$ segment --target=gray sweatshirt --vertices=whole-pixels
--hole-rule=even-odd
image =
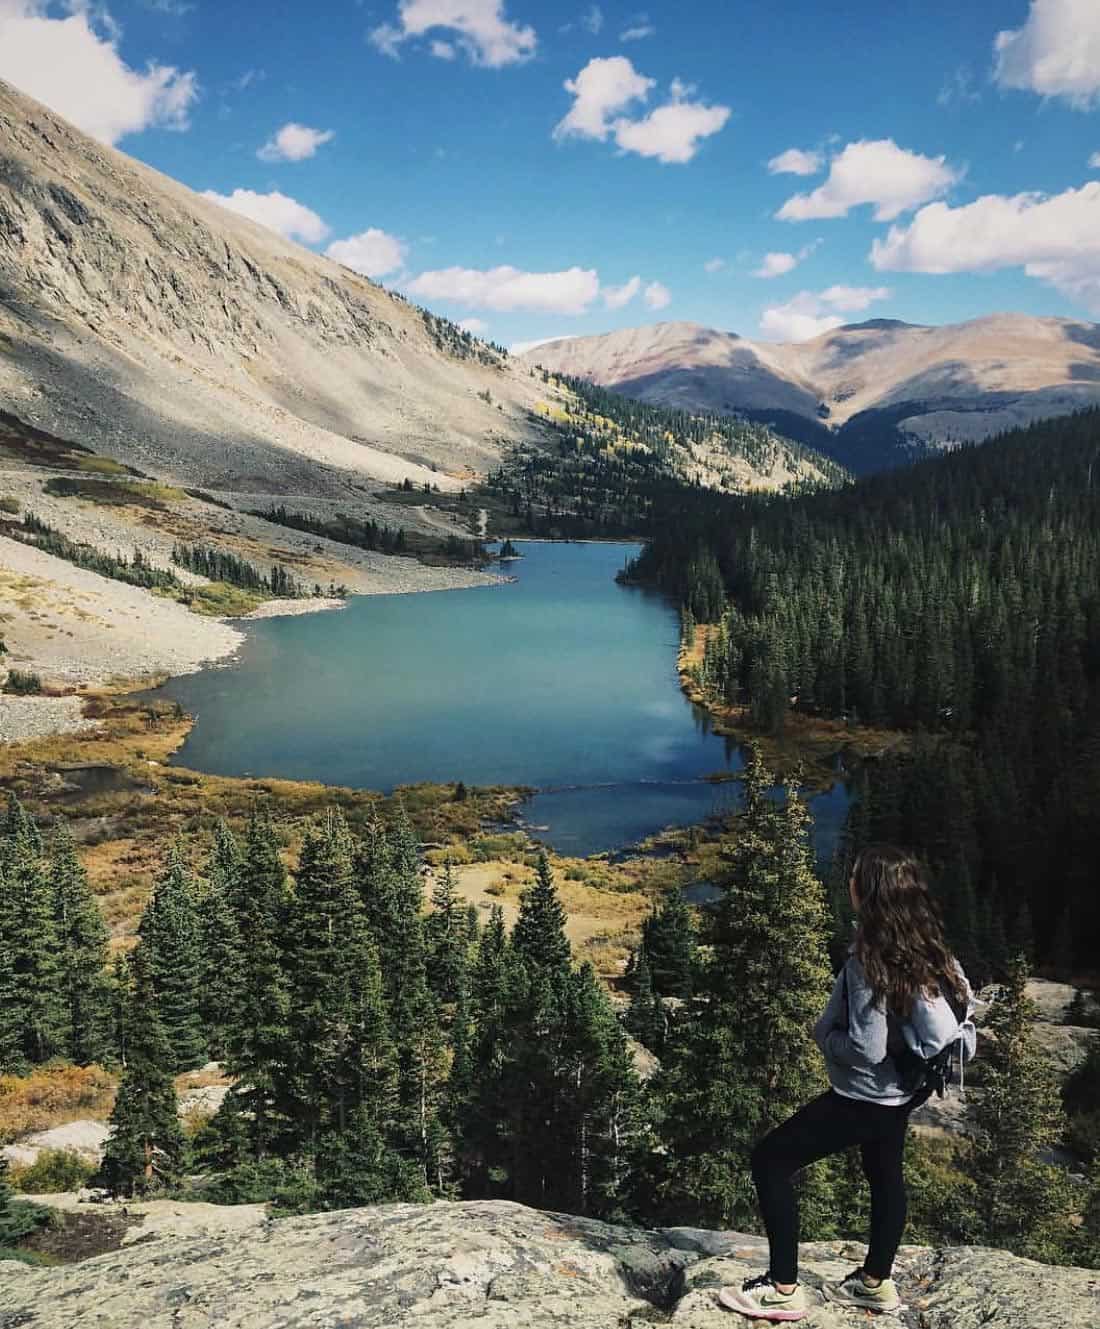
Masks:
[[[975,1006],[971,987],[963,975],[967,993],[967,1015],[961,1026],[944,996],[918,998],[909,1016],[903,1020],[886,1011],[883,1005],[875,1002],[858,958],[850,952],[844,969],[838,976],[827,1005],[814,1030],[814,1038],[824,1055],[831,1087],[842,1096],[893,1106],[904,1104],[914,1095],[905,1088],[892,1055],[903,1050],[906,1044],[924,1058],[933,1056],[962,1034],[964,1062],[972,1059],[976,1044],[976,1031],[972,1018]]]

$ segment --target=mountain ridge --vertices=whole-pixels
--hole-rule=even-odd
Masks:
[[[741,416],[764,422],[860,471],[965,442],[977,441],[1008,428],[1100,402],[1100,325],[1073,319],[994,313],[957,324],[933,326],[882,318],[841,326],[803,343],[758,342],[697,323],[666,321],[583,338],[560,338],[523,352],[521,359],[656,404]]]

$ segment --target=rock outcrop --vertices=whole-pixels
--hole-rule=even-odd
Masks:
[[[122,1250],[69,1267],[33,1269],[10,1262],[0,1263],[0,1329],[413,1329],[628,1329],[657,1324],[699,1329],[742,1323],[717,1304],[716,1289],[760,1271],[765,1252],[759,1237],[683,1229],[648,1231],[538,1211],[502,1201],[385,1206],[269,1222],[258,1207],[222,1210],[206,1205],[156,1205]],[[1079,1269],[1052,1269],[991,1250],[904,1248],[899,1260],[898,1278],[908,1308],[892,1320],[913,1329],[1047,1329],[1095,1329],[1100,1322],[1100,1273]],[[864,1323],[863,1316],[823,1303],[820,1282],[844,1275],[863,1252],[838,1242],[803,1247],[803,1270],[813,1304],[808,1329],[839,1329]]]

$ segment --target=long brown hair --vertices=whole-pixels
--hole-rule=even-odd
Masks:
[[[858,856],[853,869],[854,889],[860,910],[854,948],[875,999],[897,1015],[908,1016],[918,995],[938,996],[945,983],[951,991],[941,993],[962,1003],[966,995],[954,960],[945,940],[940,913],[932,896],[924,868],[915,856],[887,844],[868,845]]]

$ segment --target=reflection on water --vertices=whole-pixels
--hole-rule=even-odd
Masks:
[[[704,776],[741,769],[735,743],[711,732],[707,714],[681,696],[676,678],[678,618],[668,601],[653,592],[616,585],[613,575],[636,548],[632,545],[523,543],[524,559],[509,566],[518,581],[499,587],[399,596],[354,597],[341,612],[256,621],[238,658],[227,666],[170,682],[162,691],[198,718],[176,760],[209,773],[306,779],[384,790],[419,781],[525,785],[539,790],[522,811],[526,822],[548,828],[540,837],[563,852],[590,854],[632,843],[668,825],[687,825],[734,806],[739,786],[706,782]],[[823,809],[829,823],[847,797],[839,785]]]

